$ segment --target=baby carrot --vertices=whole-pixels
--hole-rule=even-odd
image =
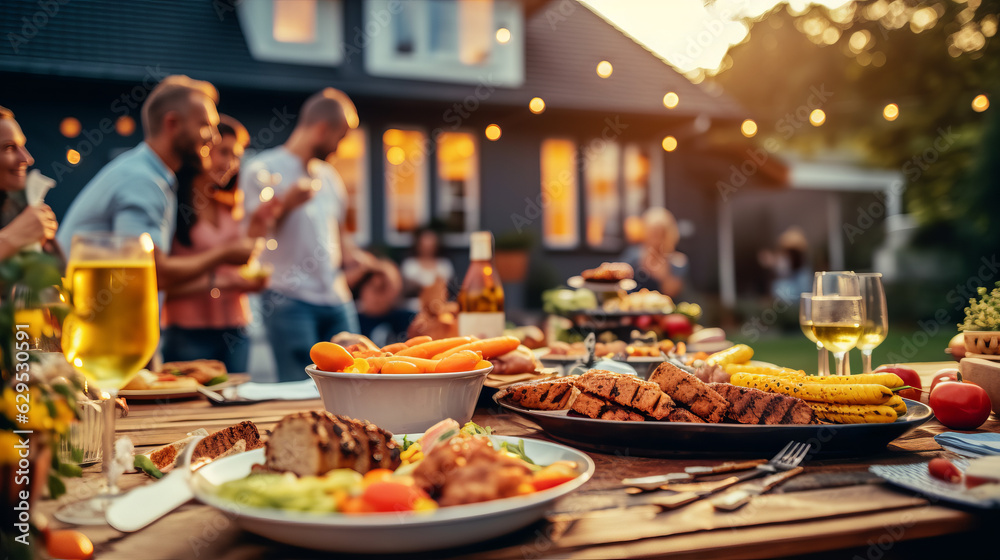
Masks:
[[[471,337],[455,337],[426,342],[412,346],[398,352],[397,356],[409,356],[428,359],[433,357],[452,348],[468,344],[473,341]]]
[[[337,344],[329,342],[319,342],[312,346],[310,353],[310,357],[319,369],[324,371],[341,372],[354,363],[354,357],[344,348]]]
[[[394,344],[390,344],[382,347],[381,352],[393,354],[408,347],[405,343],[396,343]]]
[[[470,371],[474,370],[477,363],[482,360],[482,353],[469,350],[465,350],[451,355],[441,360],[435,369],[435,373],[445,373]]]
[[[401,356],[397,354],[393,356],[377,357],[367,358],[370,368],[374,370],[380,370],[387,362],[394,361],[399,361],[411,363],[419,368],[421,373],[429,373],[434,372],[439,362],[438,360],[432,360],[420,358],[416,358],[411,356]]]
[[[422,373],[419,367],[413,363],[399,360],[391,360],[384,363],[381,368],[380,372],[384,374],[411,374]]]
[[[514,350],[519,346],[520,342],[518,338],[511,336],[502,336],[493,338],[481,340],[469,343],[449,349],[434,356],[437,359],[442,359],[461,351],[468,350],[478,351],[482,353],[483,358],[487,359],[497,357]]]
[[[430,342],[434,339],[431,336],[423,335],[421,336],[413,337],[405,342],[405,346],[410,347],[425,343]]]

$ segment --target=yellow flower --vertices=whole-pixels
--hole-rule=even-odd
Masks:
[[[52,418],[48,414],[47,407],[43,401],[35,398],[36,394],[40,394],[40,391],[29,391],[28,411],[22,414],[18,409],[26,404],[23,398],[18,399],[18,394],[10,388],[4,390],[2,406],[2,412],[4,416],[17,425],[19,429],[41,431],[47,431],[52,429],[54,425]],[[23,415],[27,422],[19,422],[18,417]]]
[[[70,425],[77,420],[74,412],[65,398],[58,398],[54,403],[57,413],[55,417],[53,418],[55,430],[61,434],[67,433]]]
[[[13,447],[19,443],[19,437],[12,432],[8,431],[0,431],[0,465],[15,464],[19,459],[18,450]]]

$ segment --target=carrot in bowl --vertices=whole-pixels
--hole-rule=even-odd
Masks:
[[[437,373],[445,373],[471,371],[475,369],[477,364],[482,360],[482,353],[470,350],[464,350],[451,355],[446,358],[441,359],[434,371]]]
[[[470,337],[453,337],[444,339],[426,342],[409,347],[398,352],[397,356],[410,356],[420,358],[430,359],[436,355],[456,347],[468,344],[474,340]]]
[[[514,350],[519,346],[520,342],[518,338],[511,336],[502,336],[472,342],[459,346],[450,349],[434,356],[435,359],[443,359],[453,354],[466,350],[480,351],[484,359],[488,359],[500,356]]]

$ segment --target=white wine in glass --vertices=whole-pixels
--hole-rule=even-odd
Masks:
[[[862,333],[856,346],[862,352],[862,373],[868,373],[872,371],[871,360],[873,350],[881,344],[886,338],[888,331],[887,308],[885,295],[880,273],[864,273],[858,274],[865,313],[862,328]]]
[[[55,514],[62,521],[79,524],[105,524],[104,514],[110,501],[119,493],[112,474],[115,408],[113,401],[118,393],[153,356],[159,342],[159,312],[152,240],[148,234],[136,237],[103,232],[93,232],[73,236],[65,282],[71,310],[63,323],[62,348],[67,360],[97,388],[108,394],[111,400],[104,408],[103,469],[108,482],[107,492],[92,499],[69,504]]]
[[[852,271],[833,271],[831,272],[817,272],[815,276],[812,303],[813,330],[819,342],[834,354],[837,374],[842,375],[849,374],[849,363],[845,358],[849,350],[855,347],[861,334],[864,317],[864,305],[861,297],[859,277]]]
[[[826,349],[818,340],[813,330],[812,309],[812,293],[802,293],[800,296],[800,307],[799,311],[800,327],[804,335],[812,342],[816,345],[818,354],[818,365],[817,374],[821,376],[829,375],[829,355]]]

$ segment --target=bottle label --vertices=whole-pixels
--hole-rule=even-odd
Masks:
[[[459,336],[475,336],[481,338],[489,338],[502,336],[505,325],[505,314],[502,312],[462,312],[458,314],[458,332]]]

